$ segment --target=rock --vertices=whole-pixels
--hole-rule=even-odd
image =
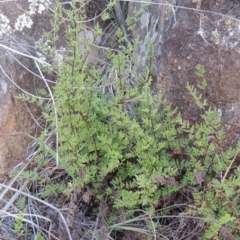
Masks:
[[[162,59],[163,49],[163,45],[165,41],[166,36],[165,29],[171,29],[173,24],[174,24],[172,16],[172,5],[168,6],[166,5],[167,3],[171,4],[173,0],[168,0],[163,4],[150,4],[143,9],[141,4],[136,2],[130,2],[128,9],[128,17],[131,19],[135,19],[135,11],[138,14],[140,19],[136,21],[136,27],[131,31],[131,35],[132,39],[139,39],[140,42],[137,48],[134,52],[134,56],[133,59],[140,57],[140,64],[139,69],[140,69],[149,64],[148,54],[150,54],[149,49],[149,40],[151,40],[154,47],[154,51],[153,58],[151,62],[152,74],[155,78],[159,74],[160,66]]]
[[[18,1],[7,1],[0,4],[0,46],[1,50],[0,65],[0,171],[4,172],[15,166],[23,160],[26,151],[29,143],[32,139],[28,135],[35,135],[37,131],[35,126],[36,120],[40,113],[36,105],[21,101],[15,98],[19,93],[25,92],[36,95],[36,88],[45,88],[43,81],[40,77],[34,62],[38,57],[36,47],[36,42],[42,37],[44,28],[49,27],[49,23],[51,15],[47,7],[51,2],[47,0],[45,6],[33,1],[31,2],[23,0]]]
[[[17,51],[19,53],[15,53],[7,49],[1,48],[0,69],[0,117],[0,166],[2,171],[5,171],[12,167],[17,165],[23,158],[23,154],[26,150],[31,139],[28,135],[32,135],[36,134],[36,129],[34,130],[33,125],[40,113],[35,105],[17,99],[16,96],[24,92],[29,94],[36,95],[36,88],[44,88],[43,81],[38,77],[33,75],[30,71],[36,71],[33,59],[21,55],[20,53],[25,54],[29,54],[32,52],[31,45],[29,42],[23,40],[16,42],[11,38],[1,38],[9,43],[4,45],[10,48],[9,49]]]
[[[210,1],[201,1],[201,9],[207,11],[197,15],[195,11],[182,9],[180,12],[179,17],[171,35],[166,39],[164,45],[162,67],[159,73],[157,86],[158,90],[163,90],[166,101],[172,102],[180,108],[186,118],[191,119],[197,116],[195,105],[188,93],[186,89],[186,84],[188,81],[191,85],[195,86],[202,80],[195,75],[195,66],[199,64],[203,65],[206,73],[205,75],[208,85],[207,89],[203,93],[209,104],[221,110],[224,124],[230,124],[239,125],[240,110],[239,106],[240,94],[239,96],[240,85],[239,80],[240,74],[239,70],[240,64],[240,43],[239,36],[240,32],[238,19],[233,19],[240,14],[239,3],[232,1],[218,1],[218,5]],[[185,1],[185,8],[194,8],[194,5],[189,1]],[[177,71],[175,60],[181,63],[181,71]]]
[[[140,33],[140,46],[135,55],[147,53],[146,48],[142,49],[148,38],[152,39],[155,47],[153,64],[154,62],[153,74],[155,78],[154,90],[161,91],[164,95],[164,101],[173,103],[174,106],[178,106],[185,119],[196,121],[200,118],[200,112],[186,89],[187,82],[195,86],[202,80],[195,73],[195,66],[199,64],[203,65],[205,69],[205,76],[208,85],[203,95],[211,106],[217,108],[222,117],[222,121],[224,126],[228,125],[235,129],[235,136],[229,137],[230,143],[234,139],[239,138],[240,118],[240,45],[239,36],[240,32],[238,16],[240,16],[240,1],[234,1],[225,0],[217,1],[210,1],[204,0],[198,1],[186,0],[180,1],[175,5],[170,4],[173,1],[168,1],[169,6],[160,3],[156,5],[151,5],[143,11],[138,3],[129,3],[130,7],[135,7],[142,12],[141,19],[133,33],[133,37]],[[142,62],[142,66],[148,62]]]

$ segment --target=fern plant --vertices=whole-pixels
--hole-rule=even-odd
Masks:
[[[95,39],[103,32],[97,24],[93,33],[95,37],[90,41],[82,40],[80,45],[79,32],[86,30],[87,26],[81,23],[85,18],[85,11],[77,5],[84,2],[75,0],[70,3],[70,9],[65,9],[58,3],[56,9],[58,13],[53,23],[55,34],[47,35],[52,45],[56,44],[59,27],[66,24],[59,16],[63,16],[69,20],[66,30],[67,53],[60,64],[55,61],[52,65],[57,75],[57,80],[53,89],[54,105],[50,106],[41,102],[45,111],[44,116],[48,123],[48,131],[58,133],[57,151],[49,146],[41,145],[42,155],[38,158],[38,162],[49,157],[58,157],[59,163],[65,170],[71,178],[65,187],[58,184],[49,184],[45,191],[46,195],[53,193],[58,194],[62,191],[69,196],[74,186],[87,187],[91,189],[96,202],[107,202],[111,218],[119,209],[130,210],[141,208],[147,211],[149,215],[154,215],[161,201],[167,197],[185,193],[190,186],[190,196],[193,200],[192,206],[184,210],[181,214],[188,215],[196,215],[204,217],[205,231],[203,238],[208,239],[233,235],[238,236],[239,218],[239,168],[229,178],[223,177],[240,148],[221,149],[224,138],[224,132],[221,126],[221,119],[216,110],[208,107],[207,102],[199,92],[206,88],[207,82],[204,77],[204,68],[198,64],[196,74],[202,81],[196,88],[188,84],[187,89],[202,112],[199,122],[192,124],[182,118],[178,110],[170,105],[163,103],[161,94],[154,94],[151,89],[150,66],[146,66],[142,71],[137,71],[138,60],[132,58],[132,53],[139,42],[134,41],[126,47],[124,34],[120,30],[116,30],[116,38],[118,42],[118,49],[108,49],[106,56],[108,63],[104,69],[100,66],[92,65],[87,62],[87,58],[95,44]],[[66,191],[67,186],[71,186],[70,191]],[[109,9],[114,6],[110,2]],[[54,116],[54,108],[58,114]],[[104,18],[108,18],[105,13]]]
[[[24,228],[23,224],[24,216],[24,212],[20,212],[16,217],[15,222],[15,226],[14,224],[15,230],[20,236],[24,234]]]

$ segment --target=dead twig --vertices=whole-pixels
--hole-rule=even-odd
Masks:
[[[223,183],[227,176],[230,170],[230,169],[232,166],[234,162],[235,161],[238,154],[238,152],[237,152],[234,157],[226,171],[223,177],[222,182]]]

